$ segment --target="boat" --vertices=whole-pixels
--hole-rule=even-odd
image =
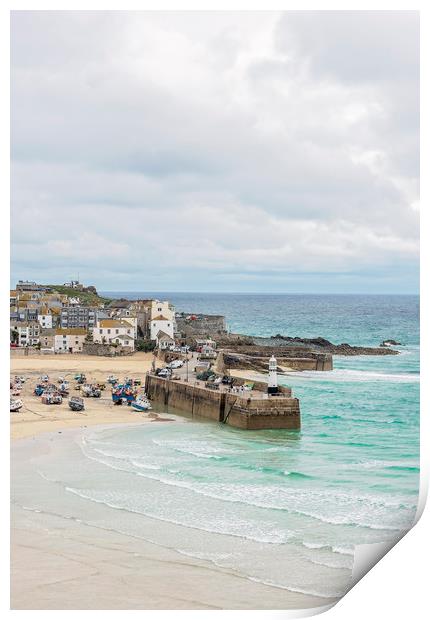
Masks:
[[[135,400],[131,402],[131,407],[136,410],[139,411],[146,411],[152,409],[151,404],[146,395],[139,395]]]
[[[42,403],[45,404],[49,405],[54,404],[61,404],[62,402],[62,397],[60,393],[52,391],[45,391],[42,395]]]
[[[116,385],[112,390],[112,399],[114,403],[125,401],[129,403],[133,402],[136,398],[136,391],[132,389],[131,385]]]
[[[111,384],[112,385],[114,385],[118,383],[118,379],[113,375],[111,375],[107,378],[107,382]]]
[[[101,394],[101,390],[96,386],[92,384],[83,384],[81,388],[81,392],[85,397],[89,397],[100,398]]]
[[[10,412],[17,412],[22,408],[23,404],[22,400],[20,399],[18,399],[10,398]]]
[[[71,410],[76,411],[83,411],[85,408],[83,399],[80,397],[74,396],[69,399],[68,403]]]

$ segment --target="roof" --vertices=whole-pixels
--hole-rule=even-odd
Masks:
[[[174,342],[174,339],[169,335],[164,332],[165,331],[160,330],[157,334],[156,338],[158,339],[156,340],[168,340]]]
[[[155,321],[167,321],[171,320],[167,318],[162,315],[158,315],[158,316],[150,320]]]
[[[87,330],[83,328],[58,328],[60,329],[56,329],[55,334],[56,335],[87,335]]]
[[[105,319],[101,319],[98,323],[99,323],[99,327],[103,328],[118,327],[124,327],[133,328],[133,325],[126,320]]]
[[[17,296],[17,291],[15,290],[10,290],[10,296]]]
[[[117,335],[113,338],[116,339],[121,339],[134,340],[134,337],[131,335],[125,335],[121,334],[123,335]]]

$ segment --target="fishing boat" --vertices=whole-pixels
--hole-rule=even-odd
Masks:
[[[10,412],[17,412],[22,408],[23,404],[22,400],[20,399],[16,399],[10,398]]]
[[[101,390],[96,386],[92,384],[83,384],[81,388],[81,392],[85,397],[89,397],[100,398],[101,394]]]
[[[114,385],[118,383],[118,377],[117,379],[114,375],[110,375],[107,379],[107,382],[111,384],[112,385]]]
[[[130,403],[134,401],[136,397],[136,391],[132,389],[131,385],[117,385],[112,390],[112,399],[114,403],[117,403],[125,401],[128,403]]]
[[[71,410],[76,411],[83,411],[85,408],[83,399],[80,397],[74,396],[69,399],[68,403]]]
[[[45,391],[42,395],[42,403],[45,404],[49,405],[54,404],[54,405],[63,403],[62,402],[62,396],[58,392],[50,391]]]
[[[152,409],[151,404],[146,395],[140,395],[132,402],[131,403],[131,407],[136,410],[139,411],[146,411]]]

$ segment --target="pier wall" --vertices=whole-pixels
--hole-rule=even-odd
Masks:
[[[243,396],[238,394],[215,390],[181,381],[174,381],[158,377],[154,375],[147,375],[145,383],[145,389],[149,398],[166,406],[185,411],[193,416],[205,418],[219,422],[223,422],[234,427],[251,430],[269,429],[273,428],[277,429],[284,428],[294,430],[300,429],[300,409],[298,399],[291,397],[291,388],[284,388],[286,392],[274,397],[264,398],[263,391],[260,398]]]

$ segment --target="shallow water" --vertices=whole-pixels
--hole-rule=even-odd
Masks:
[[[34,470],[43,491],[27,508],[60,511],[100,526],[125,532],[209,561],[254,579],[281,587],[329,597],[343,594],[350,582],[355,544],[395,540],[412,525],[416,509],[419,481],[419,353],[417,299],[412,297],[351,299],[313,297],[305,310],[294,300],[260,296],[244,315],[237,314],[242,307],[236,298],[217,303],[217,296],[204,297],[204,307],[196,307],[198,300],[189,300],[187,309],[223,312],[230,302],[230,316],[237,329],[262,335],[279,332],[305,336],[323,335],[338,342],[376,345],[384,338],[393,337],[404,343],[399,356],[334,358],[335,371],[293,373],[281,379],[301,399],[302,431],[242,431],[214,423],[178,418],[175,422],[135,427],[87,430],[79,442],[50,457],[40,457]],[[266,323],[268,308],[283,307],[269,328]],[[17,488],[16,501],[22,504],[29,499]],[[314,332],[311,325],[318,311],[319,321]]]

